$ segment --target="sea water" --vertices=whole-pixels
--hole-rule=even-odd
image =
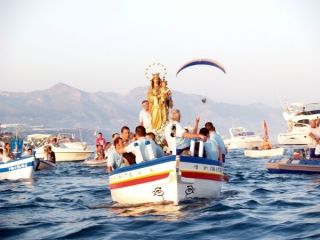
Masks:
[[[0,239],[159,239],[298,239],[320,239],[320,175],[269,174],[265,167],[267,159],[251,159],[244,157],[243,152],[237,151],[230,153],[227,158],[225,170],[230,177],[230,181],[224,184],[221,197],[215,200],[198,200],[187,202],[179,206],[168,204],[147,204],[139,206],[122,206],[112,203],[105,169],[85,166],[80,162],[68,163],[58,163],[58,169],[36,172],[33,179],[28,181],[0,181]]]

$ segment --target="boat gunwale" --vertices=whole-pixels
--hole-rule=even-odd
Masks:
[[[33,155],[31,156],[22,156],[18,158],[10,160],[11,161],[5,162],[0,162],[0,166],[2,166],[6,164],[13,163],[19,161],[25,160],[30,158],[30,159],[32,158],[34,162],[35,157]]]
[[[169,155],[171,156],[166,156],[159,158],[142,162],[143,163],[134,164],[132,165],[119,168],[109,173],[109,176],[125,172],[139,169],[156,165],[164,163],[176,161],[176,155]],[[204,158],[188,156],[180,156],[180,162],[194,163],[201,164],[213,165],[216,166],[223,167],[221,162],[214,160]]]

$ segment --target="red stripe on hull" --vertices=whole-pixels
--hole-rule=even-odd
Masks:
[[[162,173],[164,174],[154,175],[156,176],[151,176],[143,178],[131,180],[124,182],[116,183],[114,184],[110,184],[109,187],[110,189],[114,189],[126,187],[140,184],[154,181],[159,180],[165,178],[169,176],[169,173]]]
[[[224,181],[224,176],[222,175],[206,173],[196,172],[190,172],[182,171],[182,177],[189,178],[202,179],[218,181]]]

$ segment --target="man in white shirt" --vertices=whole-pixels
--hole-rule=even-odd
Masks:
[[[145,161],[151,160],[155,158],[156,158],[156,148],[155,143],[153,140],[149,140],[145,138],[146,134],[146,129],[142,126],[137,126],[135,132],[135,133],[137,140],[131,143],[127,146],[122,149],[121,151],[122,153],[126,152],[130,152],[134,154],[136,158],[135,159],[136,163],[139,163]]]
[[[151,120],[151,116],[149,110],[149,102],[147,100],[143,100],[145,101],[142,101],[142,105],[143,109],[140,111],[139,118],[140,125],[145,127],[146,131],[148,131],[152,130]]]
[[[199,134],[196,133],[197,129],[197,126],[199,122],[199,119],[196,120],[196,126],[194,129],[193,134],[188,132],[182,127],[180,123],[181,117],[180,110],[176,109],[173,109],[171,113],[171,119],[170,121],[165,128],[165,138],[168,144],[168,146],[170,150],[173,154],[180,155],[184,150],[188,150],[189,146],[190,148],[190,143],[189,139],[193,138],[197,138],[201,139],[205,141],[207,140],[207,137],[203,135]]]
[[[318,127],[317,126],[317,119],[316,121],[315,119],[310,121],[310,127],[308,136],[309,138],[309,142],[308,146],[310,150],[310,156],[311,158],[315,158],[320,157],[320,155],[316,155],[315,153],[315,149],[318,143],[319,145],[320,143],[320,128]]]

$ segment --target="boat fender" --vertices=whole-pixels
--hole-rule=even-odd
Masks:
[[[196,140],[193,138],[192,140],[191,138],[190,147],[190,155],[193,156],[194,156],[195,152],[195,144]]]
[[[135,150],[134,152],[136,157],[136,161],[137,163],[142,162],[144,161],[141,151],[141,149],[138,142],[135,142],[134,145]]]
[[[149,159],[147,160],[151,160],[155,158],[155,154],[152,148],[151,143],[149,140],[146,140],[145,143],[148,154]]]
[[[203,158],[201,157],[203,157],[204,149],[204,143],[201,139],[199,142],[199,157]]]

